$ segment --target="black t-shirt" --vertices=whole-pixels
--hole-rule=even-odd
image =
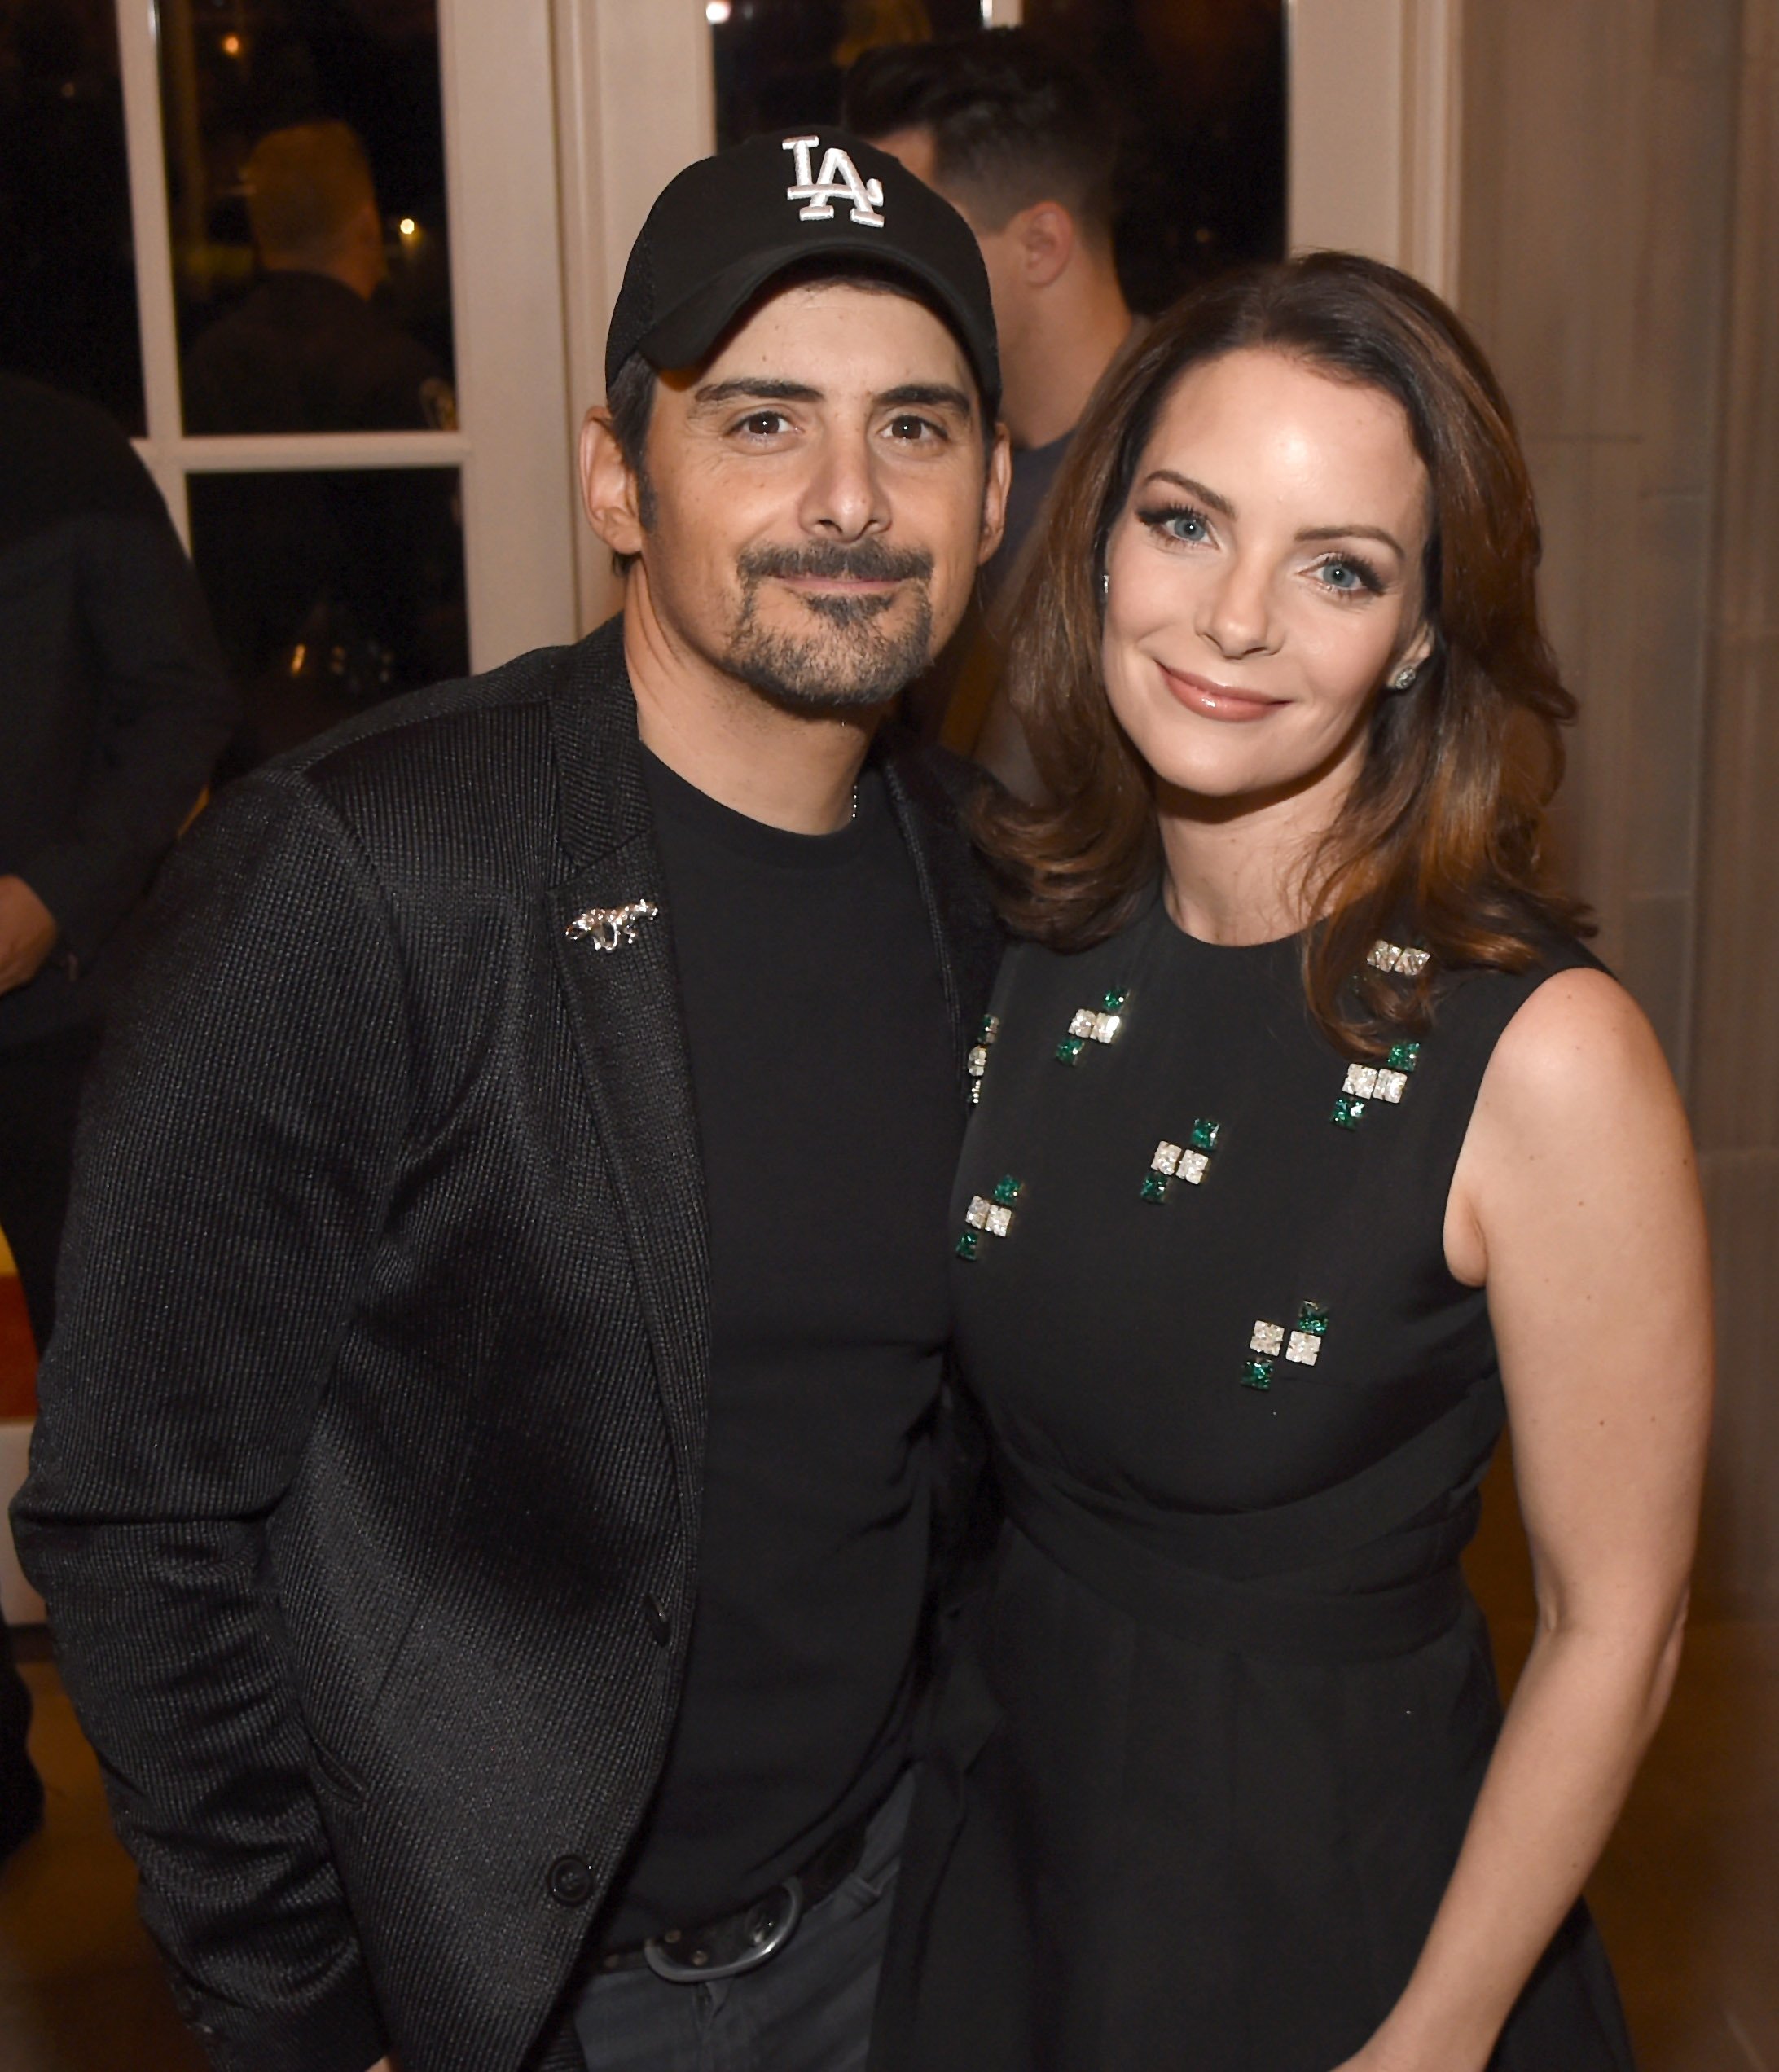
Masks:
[[[786,834],[729,811],[645,755],[689,1046],[709,1213],[712,1342],[700,1586],[680,1715],[662,1780],[603,1938],[612,1948],[722,1915],[762,1894],[885,1795],[906,1758],[910,1682],[928,1556],[929,1424],[949,1324],[947,1210],[964,1115],[933,929],[880,776],[865,772],[853,823],[829,836]]]

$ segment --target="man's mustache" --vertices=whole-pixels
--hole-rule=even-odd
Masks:
[[[760,546],[747,549],[738,557],[738,571],[749,585],[770,577],[785,578],[804,577],[881,582],[927,579],[932,574],[934,557],[929,553],[907,547],[894,547],[880,540],[865,540],[852,546],[815,542],[795,547]]]

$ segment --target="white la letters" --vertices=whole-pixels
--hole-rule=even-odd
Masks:
[[[882,228],[885,220],[881,212],[885,195],[881,180],[863,178],[846,151],[831,146],[823,156],[819,176],[813,170],[812,152],[821,144],[818,136],[784,138],[782,147],[793,154],[796,180],[786,191],[786,199],[806,204],[799,211],[800,221],[832,221],[836,200],[848,201],[853,222]]]

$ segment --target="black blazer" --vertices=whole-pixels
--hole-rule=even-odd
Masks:
[[[45,1365],[32,1474],[13,1514],[27,1571],[47,1599],[68,1688],[106,1767],[117,1825],[142,1868],[143,1912],[216,2064],[233,2072],[362,2072],[388,2047],[406,2072],[579,2067],[563,2010],[587,1928],[651,1795],[675,1709],[695,1578],[707,1376],[707,1284],[701,1183],[670,942],[617,621],[583,642],[384,709],[232,788],[180,849],[158,890],[147,958],[103,1053],[82,1130],[57,1332]],[[998,958],[998,933],[947,789],[962,776],[886,741],[885,774],[930,911],[958,1043],[958,1084]],[[649,898],[664,911],[614,952],[569,930],[576,915]]]

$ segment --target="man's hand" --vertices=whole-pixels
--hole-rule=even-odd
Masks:
[[[29,885],[17,876],[0,876],[0,994],[24,986],[34,978],[55,944],[59,931],[55,918]]]

